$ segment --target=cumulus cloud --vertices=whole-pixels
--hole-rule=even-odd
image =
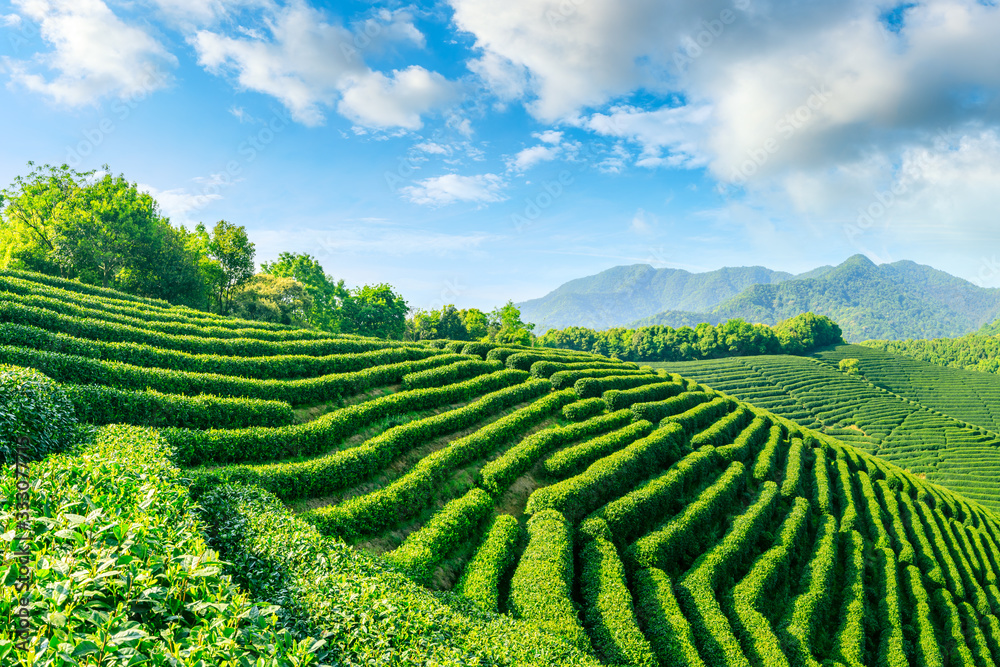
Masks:
[[[415,185],[402,188],[401,192],[405,198],[414,203],[435,206],[441,206],[458,202],[467,202],[483,204],[501,201],[506,198],[502,191],[505,184],[502,178],[495,174],[486,174],[467,176],[455,174],[448,174],[421,180]]]
[[[835,3],[750,2],[746,0],[680,0],[676,2],[593,0],[511,0],[500,6],[488,0],[451,0],[456,27],[474,36],[475,60],[469,65],[503,103],[520,102],[539,122],[572,126],[619,141],[598,168],[614,173],[630,167],[702,169],[724,186],[738,185],[746,199],[789,215],[810,209],[812,224],[840,224],[845,200],[855,209],[871,200],[871,182],[889,183],[896,172],[923,151],[931,151],[935,133],[951,127],[952,147],[939,156],[951,177],[912,186],[913,218],[944,232],[929,216],[969,231],[978,228],[985,212],[990,210],[996,161],[987,133],[1000,130],[1000,52],[994,46],[1000,30],[1000,6],[976,0],[930,0],[901,7],[889,22],[885,3],[874,0],[847,0]],[[552,155],[540,145],[516,157],[528,166]],[[827,202],[828,212],[804,202]]]
[[[341,100],[338,105],[338,111],[347,118],[364,125],[382,128],[395,127],[418,130],[422,125],[421,115],[432,109],[442,106],[455,99],[456,95],[455,87],[438,73],[429,71],[419,66],[411,66],[406,69],[393,71],[390,77],[378,72],[369,72],[362,76],[352,77],[343,89]]]
[[[107,96],[122,98],[147,94],[168,84],[170,78],[164,68],[176,65],[176,58],[143,28],[123,22],[102,0],[15,0],[14,5],[20,13],[18,23],[22,18],[38,23],[43,40],[52,47],[51,51],[38,54],[31,61],[4,59],[13,83],[46,96],[58,103],[73,106],[93,104]],[[14,25],[12,16],[4,20],[10,25]]]
[[[201,192],[191,192],[184,188],[160,189],[147,184],[136,184],[139,190],[150,194],[158,203],[161,214],[169,218],[175,224],[193,224],[192,214],[205,208],[212,202],[222,199],[222,195],[211,189],[205,189]]]
[[[422,125],[421,116],[454,100],[458,88],[439,74],[414,65],[387,75],[370,69],[364,62],[364,52],[373,38],[363,31],[359,35],[341,24],[330,21],[324,13],[299,1],[277,10],[267,22],[269,36],[254,34],[234,36],[211,30],[200,30],[191,39],[202,66],[214,74],[233,74],[241,87],[274,96],[287,107],[296,121],[312,126],[325,122],[325,109],[335,105],[339,112],[362,127],[416,129]],[[383,41],[399,38],[421,44],[423,37],[405,14],[387,13],[378,15],[389,23],[375,35]]]

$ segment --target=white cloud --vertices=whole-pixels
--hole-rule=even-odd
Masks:
[[[929,0],[907,7],[901,24],[890,29],[881,16],[890,5],[874,0],[847,0],[835,3],[751,2],[727,0],[657,0],[564,2],[560,0],[451,0],[456,27],[473,35],[476,58],[470,65],[503,103],[520,102],[538,121],[570,125],[619,141],[596,167],[611,174],[631,167],[703,169],[723,185],[742,184],[738,196],[794,226],[835,227],[871,201],[873,182],[889,185],[897,170],[931,146],[933,134],[952,127],[952,148],[939,156],[942,166],[937,182],[914,182],[906,200],[894,204],[895,216],[905,211],[913,222],[895,221],[889,226],[956,238],[985,233],[989,212],[997,210],[994,154],[989,133],[1000,132],[1000,54],[995,44],[1000,31],[1000,6],[979,0]],[[526,164],[550,155],[532,147],[522,157]]]
[[[158,9],[170,20],[185,27],[210,24],[230,14],[235,10],[251,7],[265,7],[271,5],[271,0],[153,0]]]
[[[265,21],[270,38],[254,35],[235,37],[208,30],[198,31],[191,39],[203,67],[215,74],[233,73],[241,87],[273,96],[287,107],[296,121],[312,126],[324,123],[326,108],[333,107],[363,128],[420,128],[422,115],[448,104],[454,99],[457,89],[441,75],[416,65],[387,74],[370,70],[364,61],[365,49],[374,47],[371,40],[378,39],[383,45],[399,39],[422,44],[423,36],[412,25],[412,18],[405,12],[381,13],[370,23],[361,23],[359,34],[329,20],[325,14],[299,0],[275,12]],[[370,25],[381,26],[373,38],[363,30]]]
[[[394,70],[390,78],[379,72],[372,72],[353,78],[343,89],[341,100],[337,108],[342,115],[356,122],[375,127],[399,127],[413,130],[422,127],[421,115],[431,110],[445,105],[456,98],[456,88],[441,75],[418,66],[412,66],[402,71]]]
[[[631,220],[629,228],[634,233],[645,236],[651,234],[655,226],[657,221],[655,216],[647,212],[643,209],[639,208]]]
[[[458,202],[468,202],[484,204],[505,200],[502,190],[505,184],[502,178],[495,174],[487,174],[468,176],[462,176],[455,173],[420,180],[416,185],[401,188],[401,193],[411,202],[424,205],[440,206]]]
[[[40,24],[40,33],[45,42],[52,46],[52,51],[36,55],[31,61],[6,59],[12,82],[32,91],[45,95],[58,103],[73,106],[92,104],[107,96],[122,98],[143,96],[166,85],[170,79],[163,67],[176,65],[176,59],[158,41],[142,28],[125,23],[101,0],[14,0],[21,17]]]
[[[425,153],[434,154],[447,155],[451,153],[451,149],[448,147],[435,142],[422,142],[415,145],[414,148]]]
[[[560,131],[550,130],[538,133],[533,133],[533,136],[545,143],[558,145],[562,143],[564,133]]]
[[[142,184],[136,184],[139,190],[150,194],[158,202],[161,214],[171,219],[173,224],[190,224],[195,222],[190,215],[207,207],[211,202],[222,199],[221,195],[216,192],[209,191],[210,188],[203,189],[201,193],[193,193],[184,188],[178,188],[162,190],[150,185]]]
[[[548,145],[537,145],[522,150],[515,155],[512,159],[508,161],[508,168],[521,172],[525,171],[542,162],[554,160],[558,156],[559,152],[558,148]]]
[[[587,118],[576,121],[588,129],[602,135],[626,139],[639,144],[642,148],[642,153],[636,164],[645,167],[667,166],[691,168],[706,165],[708,158],[702,152],[698,139],[705,136],[704,125],[711,115],[711,109],[708,105],[692,106],[646,110],[630,106],[614,107],[607,112],[594,114]],[[662,151],[667,149],[669,156],[663,158]]]

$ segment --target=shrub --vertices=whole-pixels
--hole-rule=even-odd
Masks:
[[[156,665],[187,664],[300,667],[337,658],[305,634],[318,638],[320,631],[304,623],[295,628],[285,610],[250,598],[221,569],[218,554],[207,546],[202,535],[206,526],[200,521],[176,470],[167,460],[168,447],[152,430],[128,426],[112,426],[97,430],[95,436],[72,454],[55,454],[32,466],[31,503],[46,513],[32,520],[31,540],[6,543],[12,551],[26,550],[22,563],[32,572],[30,618],[32,632],[25,638],[34,657],[12,643],[16,588],[0,585],[0,664],[49,666],[83,664],[127,665],[141,663]],[[15,475],[0,476],[0,497],[5,505],[15,504]],[[18,521],[15,512],[1,512],[0,531],[14,533]]]
[[[604,503],[620,494],[620,490],[629,488],[656,471],[669,465],[681,456],[685,446],[681,429],[675,424],[669,424],[621,450],[594,463],[582,474],[536,490],[529,497],[525,512],[531,514],[547,509],[556,509],[573,521],[578,520]]]
[[[210,534],[222,557],[232,563],[230,571],[257,599],[288,601],[296,617],[322,631],[331,657],[327,664],[364,665],[492,665],[499,667],[600,667],[597,661],[531,624],[479,611],[472,604],[460,605],[462,598],[434,595],[375,558],[338,541],[322,537],[315,528],[285,508],[271,493],[235,485],[217,488],[200,500],[212,527]]]
[[[26,461],[37,461],[51,453],[63,451],[72,446],[77,438],[77,418],[72,400],[63,387],[39,371],[15,366],[0,365],[0,464],[6,465],[14,462],[18,449]],[[28,439],[19,445],[19,437]]]
[[[571,596],[574,569],[572,528],[563,516],[555,510],[545,510],[528,519],[528,544],[516,568],[511,582],[509,608],[514,617],[530,621],[540,628],[564,639],[579,650],[592,652],[590,642],[577,616],[577,611]]]
[[[478,488],[473,488],[463,496],[450,501],[421,528],[408,536],[398,548],[386,555],[387,559],[398,566],[414,580],[424,585],[430,585],[434,572],[443,559],[459,544],[467,540],[479,525],[493,509],[493,500],[487,492]]]
[[[499,514],[494,519],[487,531],[485,539],[465,568],[461,577],[455,588],[457,592],[475,601],[486,610],[492,612],[499,612],[499,591],[500,581],[516,562],[517,556],[517,548],[521,538],[522,530],[516,518],[508,514]]]
[[[565,406],[562,411],[565,418],[574,421],[583,421],[600,414],[605,410],[605,403],[599,398],[591,398],[575,402]]]
[[[596,461],[617,451],[637,440],[650,434],[655,428],[651,422],[641,420],[632,423],[622,429],[557,452],[543,462],[543,468],[548,475],[558,479],[563,479],[581,473]]]
[[[504,366],[498,362],[491,362],[475,360],[462,360],[448,365],[408,374],[403,377],[402,382],[403,389],[415,389],[440,386],[457,382],[476,376],[501,370]]]
[[[558,447],[587,437],[597,435],[628,424],[631,414],[627,411],[621,411],[564,427],[545,429],[526,438],[508,450],[500,457],[486,464],[480,474],[481,484],[494,495],[499,497],[519,477],[528,471],[536,461]]]
[[[637,420],[643,419],[654,423],[658,423],[665,418],[685,411],[709,400],[710,396],[703,392],[689,392],[691,391],[660,401],[633,404],[631,408]]]
[[[577,380],[574,384],[574,389],[579,397],[585,399],[601,396],[604,392],[614,390],[625,390],[662,382],[662,376],[646,375],[616,375],[602,378],[586,377]]]
[[[65,385],[64,389],[74,405],[79,421],[95,424],[123,423],[155,427],[177,427],[193,429],[216,429],[287,426],[293,422],[294,414],[289,404],[280,401],[234,398],[222,398],[206,394],[193,396],[160,393],[154,390],[142,391],[127,391],[99,385]]]
[[[438,450],[422,459],[400,478],[384,488],[366,495],[353,497],[337,505],[323,507],[305,513],[303,517],[312,522],[324,533],[351,537],[383,530],[418,511],[426,503],[430,491],[457,467],[487,456],[504,444],[521,435],[576,397],[568,390],[541,397],[530,405],[506,415],[469,435],[450,442],[447,447]],[[519,387],[526,387],[533,383],[545,388],[548,381],[536,380]]]
[[[263,462],[287,457],[315,455],[338,445],[347,437],[363,427],[393,415],[445,405],[451,402],[464,401],[506,388],[521,386],[527,375],[519,371],[502,371],[440,388],[430,388],[390,394],[328,413],[308,423],[272,429],[221,429],[206,431],[183,429],[165,429],[163,435],[175,449],[175,458],[179,465],[190,466],[207,463]],[[520,390],[512,389],[520,396]]]
[[[685,385],[678,382],[659,382],[625,390],[610,389],[604,392],[602,398],[607,404],[611,411],[628,408],[637,403],[642,403],[660,401],[676,396],[685,390]],[[533,367],[531,373],[535,372]]]
[[[654,667],[658,666],[653,650],[640,629],[634,612],[632,596],[626,583],[624,569],[614,544],[603,536],[598,526],[595,535],[589,535],[581,529],[580,560],[582,564],[580,583],[585,612],[585,623],[598,655],[607,663]]]
[[[705,663],[700,658],[689,623],[683,614],[674,595],[672,581],[663,571],[655,568],[646,568],[638,571],[633,575],[637,617],[661,665],[685,665],[689,667],[705,667]]]

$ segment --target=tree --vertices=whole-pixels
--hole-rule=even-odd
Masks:
[[[368,285],[351,290],[349,298],[343,304],[343,332],[383,338],[402,339],[406,329],[406,315],[409,309],[404,299],[393,290],[392,286],[385,283],[372,286]]]
[[[488,333],[488,319],[485,313],[474,308],[459,310],[469,340],[480,341],[487,337]]]
[[[487,315],[488,335],[490,340],[499,344],[509,344],[530,345],[532,341],[532,336],[530,332],[534,327],[534,323],[526,323],[522,322],[519,310],[510,299],[503,307],[496,308]]]
[[[19,176],[0,195],[3,205],[0,221],[0,265],[31,270],[122,290],[142,296],[166,299],[198,307],[205,306],[205,285],[198,268],[201,254],[189,245],[188,232],[171,226],[168,219],[161,216],[155,200],[121,175],[113,177],[107,164],[101,177],[95,171],[78,172],[65,165],[57,167],[28,164],[34,168],[26,177]]]
[[[58,168],[47,165],[36,167],[33,162],[28,162],[32,170],[26,177],[17,176],[11,186],[0,192],[0,203],[3,207],[0,219],[3,247],[2,265],[70,278],[76,277],[70,257],[64,252],[61,230],[72,226],[80,213],[82,189],[95,172],[78,172],[65,165]]]
[[[859,363],[861,362],[856,358],[845,358],[840,360],[838,365],[839,369],[849,375],[856,375],[860,373]]]
[[[349,298],[349,292],[342,279],[338,281],[326,274],[317,260],[308,254],[282,252],[277,261],[269,263],[265,262],[261,265],[262,272],[275,276],[293,278],[301,284],[311,299],[311,304],[306,316],[306,322],[311,326],[325,331],[340,332],[343,315],[341,311],[345,300]]]
[[[235,316],[247,319],[273,322],[291,325],[301,325],[305,323],[312,303],[311,299],[304,285],[293,278],[275,276],[264,272],[254,276],[238,291],[234,295],[232,301],[232,312]]]
[[[232,298],[235,291],[251,279],[254,274],[255,245],[249,240],[244,227],[221,220],[214,226],[208,248],[209,257],[218,262],[220,271],[214,272],[214,289],[220,314],[229,314]]]

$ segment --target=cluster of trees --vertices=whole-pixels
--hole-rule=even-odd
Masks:
[[[412,316],[406,323],[406,337],[410,340],[443,339],[453,340],[486,341],[504,344],[532,345],[535,337],[532,333],[535,324],[522,322],[520,311],[511,300],[504,305],[487,313],[474,308],[458,310],[454,305],[448,304],[437,310],[415,310]]]
[[[935,364],[976,371],[1000,374],[1000,338],[990,335],[982,335],[978,333],[955,338],[900,340],[873,340],[862,342],[861,345],[883,350],[890,353],[906,355]]]
[[[316,259],[306,254],[282,253],[277,261],[263,264],[259,273],[255,272],[255,247],[243,227],[221,220],[210,230],[202,223],[191,230],[173,225],[160,212],[156,200],[122,175],[114,176],[105,164],[102,171],[79,172],[67,166],[29,165],[33,170],[26,176],[18,176],[10,186],[0,192],[0,267],[29,270],[197,308],[252,319],[304,325],[328,331],[402,339],[406,329],[407,302],[388,284],[350,288],[326,274]]]
[[[750,324],[740,319],[733,319],[717,325],[700,324],[693,328],[685,326],[676,329],[661,325],[642,327],[636,329],[614,328],[602,331],[579,327],[569,327],[559,330],[550,330],[534,342],[538,346],[570,349],[596,353],[636,362],[680,361],[769,354],[804,354],[821,347],[844,342],[838,325],[825,316],[818,316],[810,312],[783,321],[772,327],[760,324]]]

